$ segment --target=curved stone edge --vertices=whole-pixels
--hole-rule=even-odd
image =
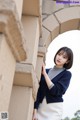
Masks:
[[[43,27],[46,29],[42,32],[42,34],[43,32],[42,37],[40,41],[40,44],[44,46],[44,42],[42,41],[45,41],[45,45],[47,46],[50,44],[46,42],[48,41],[44,39],[47,38],[44,36],[49,36],[50,34],[51,38],[49,41],[50,42],[51,41],[60,34],[67,31],[72,30],[80,29],[80,7],[67,7],[69,8],[65,8],[61,10],[59,10],[59,11],[54,13],[54,14],[49,15],[44,21],[43,19]],[[44,35],[46,34],[44,33],[50,33],[48,34]],[[46,32],[44,31],[46,30],[48,32]],[[75,15],[74,13],[75,11]]]
[[[79,29],[80,17],[80,7],[68,7],[70,8],[66,8],[59,11],[55,13],[55,17],[56,17],[60,25],[60,33],[61,33],[71,30]]]

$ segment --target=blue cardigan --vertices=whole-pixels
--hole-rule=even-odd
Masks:
[[[48,87],[46,83],[45,79],[43,75],[41,76],[40,85],[38,91],[36,100],[34,104],[34,108],[37,109],[38,109],[40,103],[42,103],[44,97],[46,97],[47,104],[48,103],[63,102],[63,98],[62,97],[63,95],[66,91],[69,85],[71,77],[71,72],[66,70],[67,69],[64,70],[56,76],[51,80],[54,84],[54,85],[50,90]],[[46,69],[47,74],[49,70],[50,69]]]

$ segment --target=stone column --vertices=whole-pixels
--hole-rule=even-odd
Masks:
[[[36,68],[37,57],[38,51],[39,34],[39,21],[38,17],[30,16],[23,16],[22,18],[22,22],[24,30],[26,42],[27,50],[28,51],[27,58],[26,60],[19,63],[20,62],[17,62],[16,67],[16,69],[14,79],[14,86],[13,86],[11,98],[10,103],[9,109],[10,115],[10,119],[13,120],[19,120],[17,119],[22,120],[22,119],[25,120],[32,120],[32,115],[34,103],[34,101],[36,98],[37,91],[38,87],[38,81],[35,70]]]
[[[32,88],[28,87],[17,86],[13,86],[13,88],[12,92],[10,105],[9,109],[10,117],[9,115],[10,120],[32,120],[32,113],[34,100],[32,96]]]
[[[1,113],[6,112],[8,112],[9,109],[10,99],[11,96],[14,77],[16,64],[16,60],[17,62],[21,62],[21,61],[26,59],[27,57],[26,58],[26,53],[25,49],[26,51],[24,36],[23,37],[23,32],[20,20],[17,14],[16,7],[15,3],[14,3],[10,0],[3,0],[5,1],[0,0],[0,113],[3,112]],[[1,118],[1,114],[0,116]]]
[[[14,73],[15,69],[16,61],[13,55],[9,46],[6,41],[6,39],[4,35],[5,34],[0,34],[0,114],[2,112],[6,112],[4,111],[8,112],[9,105],[12,88],[13,82]]]

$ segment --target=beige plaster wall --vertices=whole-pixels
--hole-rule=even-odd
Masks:
[[[33,105],[34,99],[33,101],[32,92],[32,88],[26,87],[17,86],[13,86],[11,98],[10,102],[9,111],[9,119],[12,120],[32,120]]]
[[[24,0],[11,0],[15,2],[17,11],[18,13],[19,19],[21,19],[22,13],[23,1]]]
[[[10,48],[12,51],[15,57],[16,61],[20,62],[21,61],[26,59],[27,53],[25,43],[24,37],[23,30],[22,26],[21,21],[19,18],[17,11],[15,2],[14,2],[11,0],[0,0],[0,33],[4,33],[6,35],[8,46],[9,44]]]
[[[35,70],[36,65],[37,55],[38,50],[39,36],[39,18],[38,17],[28,16],[23,16],[22,18],[22,22],[25,36],[27,49],[27,59],[22,63],[32,64]]]
[[[8,15],[8,21],[5,22],[4,18],[0,17],[0,25],[2,25],[2,27],[0,27],[0,31],[5,33],[8,37],[9,40],[13,39],[11,43],[12,47],[14,42],[17,49],[18,48],[16,44],[17,43],[19,43],[18,40],[20,40],[19,49],[14,50],[16,54],[21,53],[18,55],[23,55],[24,51],[20,53],[21,48],[23,48],[22,44],[24,43],[26,49],[27,56],[26,60],[21,61],[22,59],[18,60],[19,63],[16,63],[16,71],[15,68],[15,60],[7,43],[5,39],[5,36],[0,36],[0,66],[1,64],[0,71],[0,100],[1,98],[0,106],[0,110],[8,110],[9,107],[9,114],[10,120],[32,120],[32,116],[34,101],[36,99],[36,95],[41,75],[41,69],[42,63],[46,55],[47,49],[52,40],[60,34],[67,31],[71,30],[80,29],[80,5],[76,5],[67,4],[69,5],[61,4],[56,4],[56,1],[52,0],[33,0],[35,1],[27,0],[13,0],[15,5],[17,9],[16,13],[14,13],[14,5],[12,4],[12,10],[11,8],[9,4],[9,0],[7,5],[6,3],[6,7],[8,4],[7,11],[8,12],[3,12]],[[13,13],[11,16],[11,9],[12,11],[13,9]],[[1,2],[3,4],[5,5],[5,2]],[[2,20],[6,24],[1,24],[3,23]],[[5,58],[6,54],[7,56],[5,60]],[[7,0],[4,1],[7,3]],[[9,24],[10,22],[11,20],[11,24]],[[14,76],[14,72],[15,70],[15,74]],[[18,35],[14,34],[17,33]],[[19,19],[16,18],[20,17],[19,18]]]
[[[2,34],[0,34],[0,111],[8,111],[10,99],[12,89],[13,81],[14,74],[15,70],[15,67],[16,63],[13,55],[7,43],[4,35]]]
[[[40,12],[41,8],[40,10],[41,4],[41,0],[32,0],[34,1],[30,0],[24,0],[23,5],[23,15],[28,15],[35,16],[39,16],[41,14],[41,10]]]

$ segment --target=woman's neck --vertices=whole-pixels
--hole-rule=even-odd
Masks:
[[[55,65],[56,68],[63,68],[63,66],[61,66]]]

